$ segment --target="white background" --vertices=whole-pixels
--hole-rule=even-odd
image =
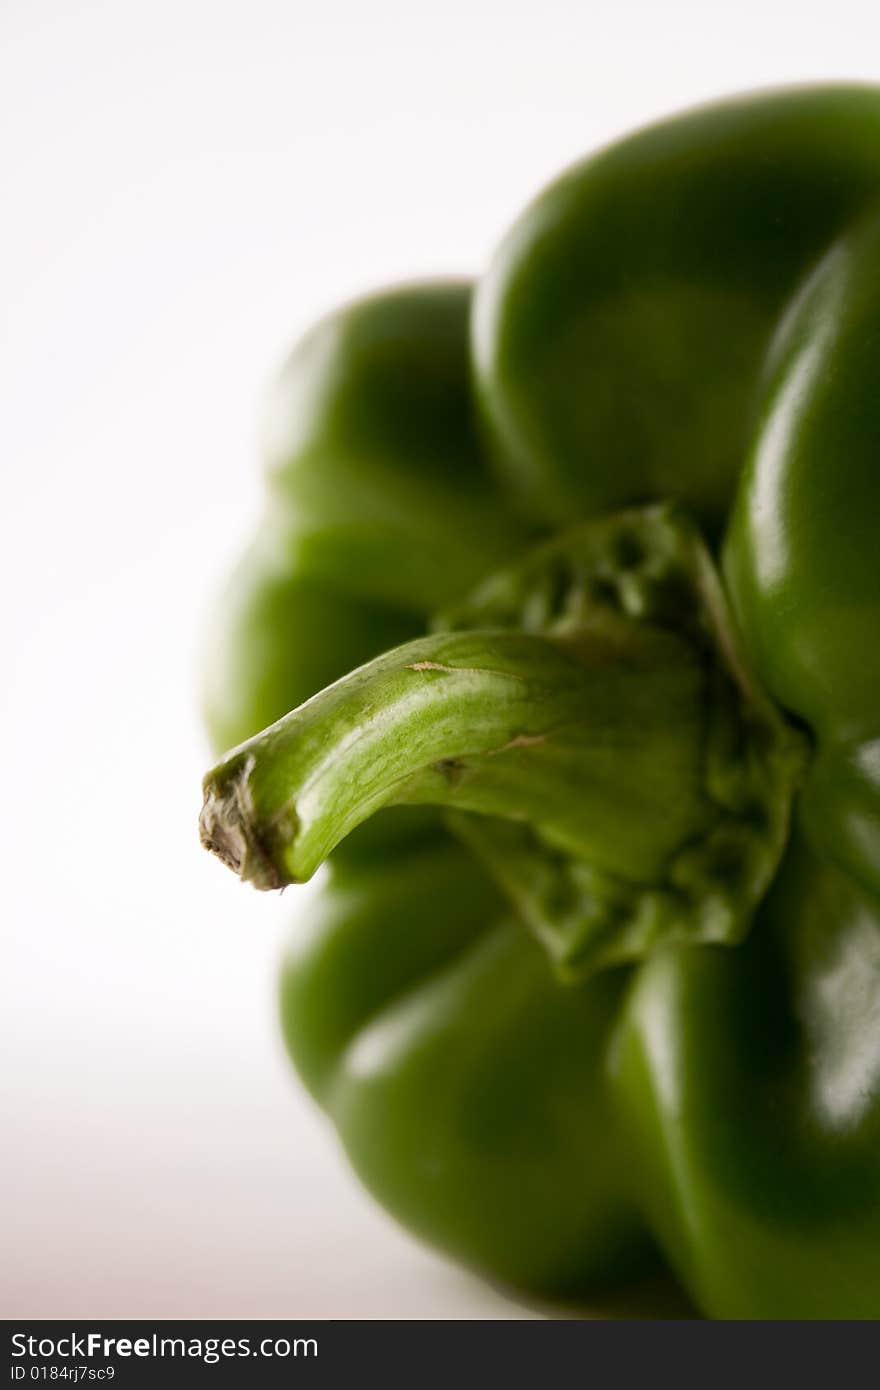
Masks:
[[[0,289],[2,700],[2,1025],[5,1035],[1,1314],[52,1317],[522,1317],[531,1315],[425,1252],[393,1227],[354,1184],[329,1132],[294,1083],[280,1051],[274,1008],[275,969],[285,928],[308,894],[258,897],[200,851],[195,829],[206,753],[196,711],[197,633],[212,592],[254,522],[260,492],[254,430],[262,385],[294,337],[320,311],[374,284],[424,273],[477,271],[524,200],[568,161],[643,119],[738,88],[814,78],[880,77],[880,25],[871,3],[635,3],[343,0],[2,0],[0,7]]]

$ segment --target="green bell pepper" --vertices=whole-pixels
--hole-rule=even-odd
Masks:
[[[841,86],[764,93],[687,113],[629,137],[572,169],[528,207],[477,284],[438,282],[389,290],[330,315],[294,351],[269,402],[267,516],[217,610],[205,682],[208,725],[221,760],[205,781],[202,840],[258,888],[303,881],[330,857],[310,921],[297,924],[280,990],[284,1034],[293,1060],[371,1192],[412,1231],[501,1284],[543,1297],[584,1298],[665,1265],[706,1315],[725,1318],[876,1318],[880,1308],[880,88]]]

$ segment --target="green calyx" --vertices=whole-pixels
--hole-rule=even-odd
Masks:
[[[493,576],[464,606],[439,621],[433,634],[395,649],[350,674],[226,756],[206,778],[201,839],[238,873],[262,889],[305,880],[349,832],[382,806],[430,802],[447,808],[453,830],[470,845],[546,948],[564,978],[580,979],[600,968],[637,959],[668,941],[735,943],[746,934],[754,910],[772,880],[786,842],[792,796],[804,766],[805,744],[755,686],[737,649],[719,581],[699,535],[686,518],[669,508],[648,508],[581,526],[534,551],[517,567]]]

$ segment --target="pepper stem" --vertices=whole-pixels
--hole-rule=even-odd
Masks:
[[[259,889],[305,881],[344,837],[382,806],[428,802],[451,809],[455,825],[547,946],[562,971],[578,976],[615,961],[635,958],[665,939],[732,941],[742,936],[783,852],[792,790],[800,767],[800,743],[750,685],[736,658],[729,629],[717,635],[724,604],[693,528],[666,513],[648,512],[581,530],[530,558],[525,566],[498,579],[454,620],[460,630],[439,632],[399,647],[353,672],[227,755],[205,779],[202,842]],[[626,580],[610,598],[608,553]],[[560,556],[565,559],[568,589],[559,595]],[[538,599],[552,593],[553,613]]]
[[[564,640],[496,630],[439,634],[408,643],[356,670],[239,748],[206,778],[202,830],[204,843],[260,888],[307,880],[340,840],[382,806],[420,801],[526,822],[562,852],[595,855],[607,867],[650,879],[671,851],[713,814],[700,785],[700,750],[705,719],[704,671],[687,644],[669,634],[634,628],[625,641],[608,623]]]

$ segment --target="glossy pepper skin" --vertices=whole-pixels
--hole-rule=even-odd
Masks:
[[[539,1297],[585,1298],[665,1263],[706,1315],[723,1318],[878,1318],[880,1298],[880,88],[831,87],[757,94],[679,116],[612,146],[566,174],[526,210],[475,287],[446,281],[388,291],[331,315],[293,353],[270,403],[267,519],[222,602],[209,649],[207,722],[217,751],[238,745],[206,780],[205,842],[261,887],[304,878],[330,853],[316,908],[294,931],[281,987],[284,1036],[303,1081],[330,1116],[362,1181],[412,1231],[498,1282]]]

